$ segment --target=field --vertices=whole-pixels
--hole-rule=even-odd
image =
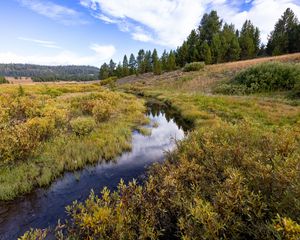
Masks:
[[[143,102],[131,95],[111,92],[96,84],[67,84],[59,85],[55,84],[17,85],[6,84],[0,87],[0,132],[1,136],[0,143],[0,200],[8,200],[30,191],[35,187],[39,187],[47,185],[64,172],[84,167],[87,163],[92,163],[113,158],[124,151],[130,149],[131,131],[146,121],[143,113],[145,109]]]
[[[83,203],[76,202],[66,208],[70,218],[68,222],[57,225],[56,232],[57,236],[74,239],[248,239],[299,239],[300,233],[300,111],[299,99],[289,99],[287,92],[266,92],[248,95],[217,95],[214,90],[219,84],[228,83],[242,70],[263,62],[278,61],[294,64],[300,62],[300,53],[272,58],[266,58],[208,66],[201,71],[184,73],[180,70],[156,76],[149,74],[127,77],[119,80],[113,87],[121,92],[133,93],[146,98],[154,98],[172,106],[180,112],[183,118],[195,126],[186,139],[178,143],[177,150],[167,154],[165,163],[153,166],[148,174],[148,178],[142,186],[134,181],[126,185],[121,181],[117,192],[112,193],[106,188],[100,194],[92,192],[89,198]],[[49,230],[33,230],[24,236],[24,239],[32,239],[37,236],[44,237]]]

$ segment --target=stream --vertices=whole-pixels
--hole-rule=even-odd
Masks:
[[[127,183],[134,178],[141,182],[145,179],[145,174],[149,166],[153,163],[164,161],[164,152],[174,149],[175,145],[175,139],[180,140],[184,138],[186,127],[181,120],[166,108],[160,106],[156,104],[152,104],[148,109],[147,115],[152,122],[146,127],[152,129],[151,136],[144,136],[137,132],[133,132],[132,141],[132,151],[123,153],[121,156],[112,161],[102,163],[92,166],[87,166],[85,169],[71,173],[66,173],[46,188],[39,188],[30,193],[15,200],[6,202],[0,202],[0,240],[7,240],[16,239],[25,232],[31,228],[45,228],[55,225],[59,219],[66,219],[65,207],[76,200],[84,201],[89,195],[92,188],[98,194],[105,185],[111,190],[115,190],[121,178]],[[159,126],[152,127],[155,122]]]

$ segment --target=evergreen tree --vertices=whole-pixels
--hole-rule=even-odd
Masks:
[[[114,76],[115,74],[116,64],[111,58],[109,65],[109,76]]]
[[[219,16],[218,16],[216,11],[211,11],[210,14],[205,13],[198,28],[198,30],[200,34],[200,41],[202,42],[207,41],[210,46],[211,46],[213,39],[214,35],[220,33],[222,25],[222,20],[219,19]]]
[[[195,62],[199,60],[199,53],[197,48],[199,47],[199,40],[198,36],[196,32],[196,30],[192,30],[189,36],[188,36],[186,44],[187,44],[188,52],[187,58],[187,62]]]
[[[152,72],[153,68],[152,67],[152,59],[151,52],[149,49],[147,52],[146,50],[145,57],[145,70],[146,74],[148,72]]]
[[[122,66],[121,62],[119,62],[116,68],[115,73],[115,77],[116,75],[119,79],[120,78],[128,75],[124,75],[124,68]]]
[[[299,23],[293,11],[289,8],[284,12],[282,16],[275,25],[274,29],[271,33],[267,46],[267,53],[271,55],[278,55],[286,53],[290,53],[298,51],[300,47],[300,34],[298,34],[298,27]]]
[[[161,63],[157,53],[157,51],[155,48],[152,54],[153,69],[153,73],[156,75],[160,75],[162,71]]]
[[[123,66],[122,73],[123,71],[122,75],[124,76],[128,76],[129,74],[129,67],[127,55],[125,55],[123,59]]]
[[[238,39],[234,25],[232,25],[224,24],[223,29],[221,34],[222,44],[222,62],[234,61],[239,59],[241,49],[240,48]]]
[[[241,30],[239,38],[239,43],[241,50],[241,58],[244,59],[248,59],[256,57],[258,53],[260,45],[260,34],[259,29],[254,27],[250,20],[246,20]]]
[[[146,69],[145,62],[145,52],[142,48],[141,50],[139,50],[137,58],[138,72],[138,73],[142,74],[145,73]]]
[[[166,50],[165,49],[161,57],[162,70],[165,71],[169,70],[168,69],[168,60],[169,56]]]
[[[222,62],[222,56],[223,58],[222,51],[222,43],[221,39],[220,34],[215,34],[213,37],[211,45],[212,62],[214,63],[218,63]]]
[[[109,68],[109,67],[105,62],[100,68],[99,75],[99,79],[102,80],[108,78],[110,73]]]
[[[175,70],[176,68],[176,60],[174,52],[171,50],[169,55],[168,57],[167,70],[170,71]]]
[[[136,60],[133,54],[130,55],[129,64],[129,71],[131,75],[135,73],[136,73]]]
[[[188,45],[186,41],[184,41],[182,45],[182,46],[177,49],[176,61],[177,65],[181,66],[182,67],[187,63],[189,62],[188,57],[189,59],[189,52]],[[163,69],[165,69],[164,66],[167,66],[162,63],[163,65]],[[166,57],[165,59],[167,59]]]
[[[201,46],[201,54],[202,58],[205,62],[205,64],[210,64],[212,63],[212,59],[211,50],[207,42],[205,41]]]

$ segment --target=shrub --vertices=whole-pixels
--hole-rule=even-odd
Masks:
[[[299,66],[287,63],[271,62],[269,63],[265,63],[254,66],[246,70],[242,71],[235,76],[232,82],[233,84],[244,85],[249,93],[282,90],[284,91],[293,89],[296,83],[300,83],[300,68]]]
[[[103,86],[107,85],[112,86],[114,86],[118,78],[114,76],[115,77],[110,77],[100,81],[100,85]]]
[[[99,198],[93,191],[89,198],[83,203],[75,202],[66,209],[70,218],[65,224],[58,226],[59,234],[67,239],[197,239],[274,239],[274,233],[281,239],[295,239],[299,238],[300,202],[299,195],[300,177],[298,172],[299,166],[299,133],[290,129],[282,129],[278,131],[263,129],[245,123],[236,125],[223,123],[193,132],[182,142],[178,146],[178,150],[169,154],[166,163],[156,165],[150,170],[149,177],[143,186],[139,185],[134,181],[126,185],[121,181],[117,192],[111,193],[106,187]],[[286,217],[276,219],[278,215]],[[275,218],[274,225],[270,223]]]
[[[10,82],[8,80],[7,81],[5,77],[1,76],[0,77],[0,84],[5,84]]]
[[[204,68],[205,67],[205,63],[203,62],[191,62],[193,63],[188,63],[184,66],[183,71],[186,72],[194,71],[198,71]]]
[[[97,122],[101,122],[106,121],[109,119],[113,112],[113,106],[109,103],[105,101],[101,100],[98,100],[95,105],[92,111],[93,115]]]
[[[71,120],[70,123],[72,130],[75,134],[79,136],[83,136],[89,134],[96,126],[96,124],[94,118],[90,117],[78,117],[78,118]]]

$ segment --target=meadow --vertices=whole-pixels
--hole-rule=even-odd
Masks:
[[[131,95],[109,91],[96,84],[65,84],[61,85],[53,84],[41,85],[13,85],[7,84],[0,87],[0,132],[1,136],[0,143],[0,200],[10,200],[22,194],[29,192],[36,187],[46,186],[66,171],[73,171],[86,165],[114,158],[131,147],[131,131],[148,121],[144,115],[145,109],[143,101]]]
[[[154,98],[171,106],[181,113],[182,117],[194,127],[185,140],[178,142],[176,151],[166,154],[166,161],[162,164],[156,164],[149,170],[147,180],[140,186],[135,180],[126,185],[121,181],[116,192],[112,192],[105,188],[99,193],[94,191],[85,202],[76,202],[66,208],[69,218],[66,222],[58,223],[54,232],[57,239],[235,239],[299,239],[300,232],[300,110],[298,98],[289,99],[288,94],[291,89],[273,89],[240,95],[216,94],[215,89],[222,84],[229,84],[244,70],[265,62],[277,60],[294,64],[299,62],[299,53],[294,55],[207,66],[198,71],[187,72],[177,71],[156,76],[148,74],[137,77],[128,77],[118,80],[114,85],[119,91],[134,93],[140,96]],[[50,229],[29,231],[20,239],[44,239]]]

